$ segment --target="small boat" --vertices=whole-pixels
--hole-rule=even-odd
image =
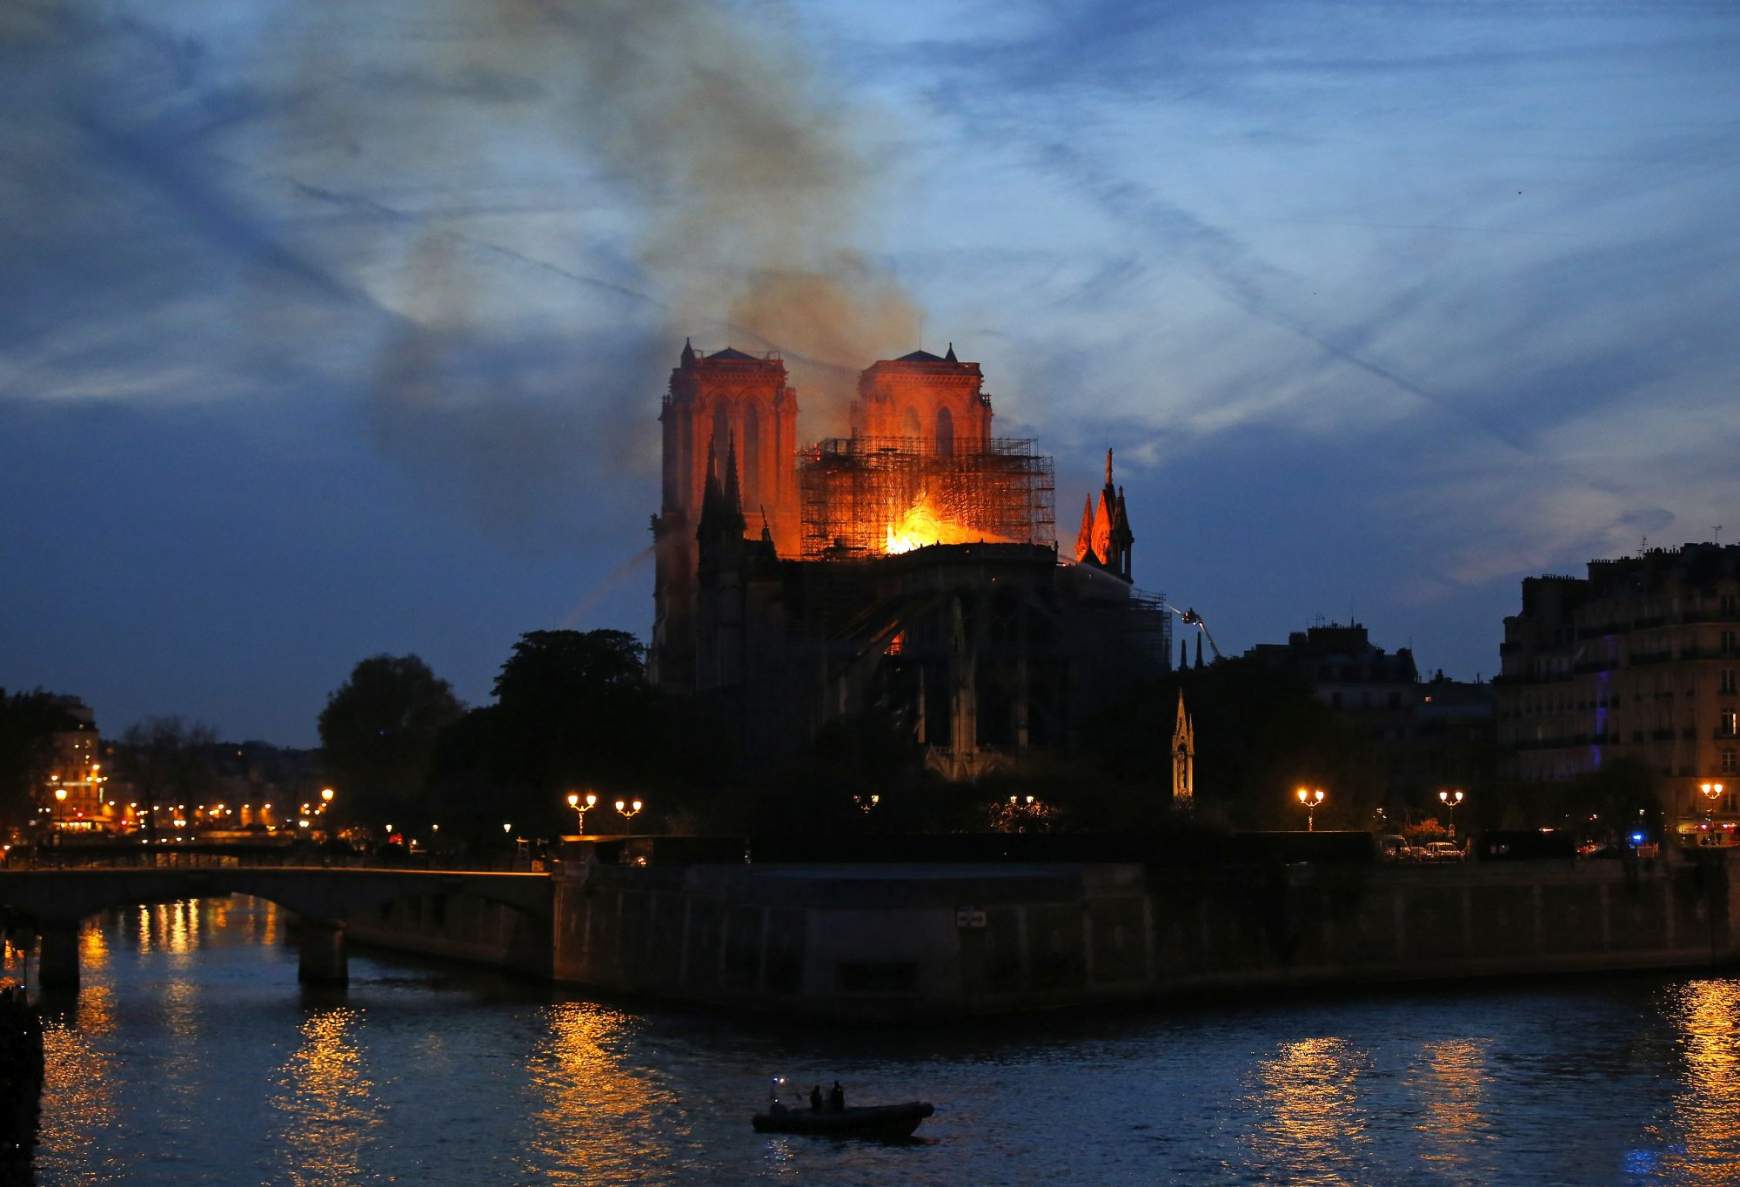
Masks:
[[[767,1111],[755,1114],[751,1120],[755,1132],[891,1140],[911,1137],[920,1123],[934,1113],[934,1106],[928,1102],[915,1102],[899,1104],[849,1107],[836,1110],[827,1109],[789,1108],[776,1104]]]

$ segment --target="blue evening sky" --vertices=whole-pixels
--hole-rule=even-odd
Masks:
[[[1138,584],[1199,608],[1228,652],[1351,613],[1386,647],[1413,645],[1423,669],[1490,677],[1521,577],[1657,544],[1740,536],[1740,4],[1656,0],[1218,0],[1212,3],[718,3],[666,0],[180,0],[13,0],[0,13],[0,684],[83,694],[111,733],[148,714],[182,713],[232,736],[311,745],[323,700],[363,655],[417,652],[475,704],[520,631],[563,625],[649,631],[658,398],[681,343],[784,348],[802,389],[806,435],[834,433],[853,369],[920,344],[982,362],[1003,434],[1035,436],[1058,461],[1058,519],[1067,543],[1109,444],[1129,493]]]

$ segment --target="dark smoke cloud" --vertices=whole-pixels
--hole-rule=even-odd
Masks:
[[[800,384],[810,432],[833,431],[857,368],[911,339],[918,317],[897,284],[866,261],[859,227],[879,181],[860,150],[858,117],[828,96],[801,52],[785,9],[664,0],[556,3],[551,0],[366,0],[344,5],[240,6],[208,0],[178,4],[21,1],[0,10],[0,152],[0,298],[15,313],[0,330],[0,395],[165,401],[285,398],[287,385],[364,393],[360,420],[381,452],[444,496],[458,493],[490,530],[565,531],[560,505],[602,505],[610,489],[641,483],[656,464],[655,402],[679,342],[784,349]]]
[[[526,44],[548,47],[553,33],[564,36],[576,69],[559,75],[579,143],[631,195],[642,214],[640,249],[643,267],[669,301],[673,326],[785,350],[801,385],[811,389],[805,416],[812,428],[837,430],[858,368],[913,338],[918,309],[892,277],[874,271],[855,245],[861,219],[882,183],[858,145],[858,114],[828,98],[797,44],[781,30],[792,18],[775,7],[750,15],[700,0],[619,0],[566,4],[537,0],[499,0],[504,25]]]

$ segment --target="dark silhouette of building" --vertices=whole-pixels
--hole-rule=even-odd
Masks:
[[[1351,622],[1345,625],[1333,623],[1290,633],[1287,644],[1258,644],[1247,651],[1244,658],[1264,670],[1296,676],[1306,682],[1318,699],[1335,708],[1351,712],[1368,711],[1376,713],[1406,712],[1415,701],[1418,673],[1412,651],[1402,647],[1392,654],[1370,643],[1366,626]]]

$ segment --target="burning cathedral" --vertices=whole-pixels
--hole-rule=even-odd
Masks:
[[[700,352],[685,344],[662,405],[663,454],[661,511],[652,518],[656,565],[651,675],[663,687],[717,697],[738,722],[745,745],[768,756],[791,750],[832,718],[883,711],[921,748],[927,765],[950,779],[970,779],[1039,753],[1071,751],[1080,724],[1136,682],[1164,670],[1170,657],[1170,617],[1160,596],[1140,593],[1133,585],[1133,533],[1108,450],[1104,489],[1087,501],[1075,549],[1061,553],[1056,539],[1053,464],[1026,440],[993,436],[991,399],[978,364],[920,351],[875,363],[861,373],[847,437],[800,445],[796,437],[797,395],[778,353]]]

